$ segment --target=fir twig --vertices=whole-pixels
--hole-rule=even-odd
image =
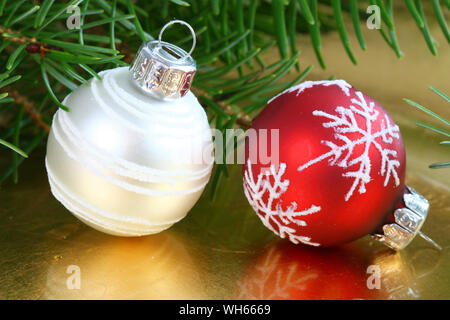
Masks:
[[[450,127],[450,121],[439,115],[427,108],[414,101],[405,98],[404,101],[416,108],[424,112],[445,124],[445,125]],[[420,126],[443,135],[450,138],[450,131],[426,123],[420,122],[415,123]],[[436,88],[430,85],[431,90],[446,100],[447,104],[450,100],[448,96]],[[450,164],[448,161],[443,163],[438,163],[432,164],[428,167],[435,169],[438,168],[448,167]],[[450,141],[442,141],[441,144],[446,146],[450,144]]]
[[[43,121],[42,116],[37,110],[36,106],[34,102],[29,100],[24,96],[20,94],[17,90],[13,90],[9,92],[9,95],[14,99],[15,103],[24,105],[24,111],[34,120],[36,124],[46,132],[48,133],[50,130],[50,126],[46,123]]]
[[[0,61],[3,68],[0,72],[0,96],[1,138],[16,149],[18,141],[26,154],[40,145],[48,132],[51,116],[59,107],[68,110],[60,101],[79,84],[88,84],[88,78],[98,77],[98,71],[118,66],[128,66],[142,41],[153,40],[163,25],[173,17],[189,22],[196,31],[198,41],[194,56],[198,64],[198,71],[192,88],[206,110],[209,120],[220,130],[233,126],[249,127],[252,118],[264,107],[269,97],[304,79],[311,70],[310,66],[301,71],[297,38],[307,35],[310,39],[321,68],[327,68],[322,51],[322,33],[334,30],[338,33],[350,60],[357,64],[349,40],[349,33],[354,32],[362,49],[367,47],[361,26],[364,22],[366,1],[280,0],[273,1],[253,0],[172,0],[162,1],[128,0],[71,0],[65,3],[52,0],[44,0],[39,3],[22,0],[14,1],[0,0]],[[408,11],[420,29],[431,52],[436,55],[437,49],[425,19],[423,6],[429,4],[433,19],[438,22],[445,37],[449,39],[448,24],[442,8],[449,7],[449,0],[427,2],[416,0],[405,0]],[[392,0],[370,0],[369,2],[380,6],[383,23],[381,34],[398,57],[402,55],[396,33]],[[68,12],[68,7],[78,5],[80,9],[80,28],[70,29],[66,27],[66,21],[73,13]],[[181,36],[171,28],[164,34],[169,42],[184,46],[192,38]],[[268,63],[263,52],[277,46],[282,57],[273,63]],[[1,175],[0,181],[11,175],[17,176],[17,170],[23,158],[15,158],[12,165]],[[213,179],[217,181],[228,172],[226,166],[219,166]],[[299,71],[292,82],[283,82],[284,75],[295,70]],[[346,30],[345,25],[351,18],[354,30]],[[435,92],[445,99],[445,95],[436,88]],[[23,116],[19,116],[23,106]]]

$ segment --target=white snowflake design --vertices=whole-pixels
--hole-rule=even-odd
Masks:
[[[366,184],[371,181],[371,160],[369,157],[369,152],[372,146],[378,150],[381,156],[381,168],[380,175],[385,176],[384,184],[385,188],[392,177],[396,186],[400,183],[396,168],[400,166],[400,162],[397,159],[397,152],[394,150],[383,148],[378,139],[381,139],[384,144],[392,144],[394,138],[399,139],[399,129],[397,125],[392,125],[386,114],[378,131],[372,132],[372,123],[378,120],[379,112],[374,109],[374,101],[368,104],[361,92],[355,92],[357,99],[353,98],[350,100],[352,104],[347,107],[339,106],[335,109],[336,115],[330,114],[320,110],[314,110],[312,114],[315,116],[323,117],[331,121],[323,123],[323,127],[328,128],[334,128],[336,143],[331,141],[320,141],[331,149],[329,151],[319,156],[298,167],[298,171],[302,171],[319,162],[328,159],[331,166],[336,165],[343,168],[348,169],[353,166],[359,165],[356,171],[345,171],[342,176],[355,179],[345,198],[347,202],[358,187],[359,194],[366,193]],[[366,128],[364,129],[359,127],[355,117],[363,117],[366,121]],[[364,145],[364,151],[359,155],[353,155],[354,148],[358,145]],[[351,140],[345,135],[348,133],[358,133],[362,135],[358,140]]]
[[[271,165],[269,170],[259,173],[256,183],[252,172],[252,165],[249,158],[247,164],[247,169],[244,173],[244,192],[250,204],[256,212],[266,227],[282,238],[288,237],[290,241],[296,244],[300,242],[317,247],[321,244],[312,242],[310,237],[297,235],[295,229],[287,225],[293,223],[299,226],[306,226],[306,222],[299,217],[315,213],[321,210],[321,207],[313,205],[306,210],[296,211],[297,207],[297,203],[293,201],[285,211],[282,207],[280,200],[275,205],[274,201],[278,199],[288,188],[290,181],[286,179],[282,180],[286,167],[286,163],[281,163],[277,172],[274,165]],[[267,193],[267,202],[264,202],[264,197]],[[272,225],[272,224],[277,225],[278,231]],[[271,182],[271,176],[273,180],[273,185]]]
[[[346,82],[347,81],[341,80],[324,80],[320,81],[305,81],[282,92],[271,99],[267,102],[269,103],[281,96],[287,93],[295,92],[297,97],[298,96],[304,91],[307,89],[311,88],[318,85],[326,86],[330,86],[334,85],[339,87],[346,96],[350,96],[350,91],[351,85]]]
[[[237,299],[254,300],[271,300],[277,298],[288,299],[290,298],[289,289],[294,288],[302,291],[307,289],[306,285],[308,281],[318,278],[318,274],[312,271],[299,277],[296,276],[297,266],[296,262],[291,263],[284,268],[280,268],[280,262],[281,254],[271,247],[262,264],[255,267],[256,274],[253,274],[250,281],[246,281],[238,283],[239,289],[239,294]],[[269,293],[265,284],[268,284],[269,278],[275,273],[276,277],[274,287]]]

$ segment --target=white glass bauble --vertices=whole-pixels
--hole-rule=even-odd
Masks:
[[[104,71],[99,74],[103,81],[95,78],[78,88],[66,97],[63,103],[70,108],[69,112],[59,109],[54,117],[47,147],[46,166],[52,192],[57,199],[79,219],[96,229],[113,235],[138,236],[160,232],[182,219],[197,201],[209,179],[213,162],[211,132],[205,112],[192,92],[188,92],[183,98],[167,101],[157,99],[145,93],[132,83],[128,69],[124,67]]]

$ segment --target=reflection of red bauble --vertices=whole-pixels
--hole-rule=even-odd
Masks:
[[[351,241],[373,232],[384,223],[400,201],[404,188],[405,164],[405,152],[399,129],[389,115],[378,102],[341,80],[305,82],[284,92],[270,101],[265,109],[253,122],[252,128],[257,130],[255,136],[248,135],[246,147],[246,161],[244,167],[244,191],[250,203],[266,226],[277,234],[294,242],[312,245],[332,246]],[[279,143],[271,129],[279,129]],[[267,151],[270,156],[269,164],[263,156]]]
[[[373,299],[381,297],[379,290],[367,288],[367,280],[370,275],[366,273],[366,266],[363,255],[355,247],[339,248],[324,248],[316,249],[307,247],[295,246],[289,243],[278,243],[270,248],[250,266],[243,279],[239,284],[237,295],[239,299],[275,300],[279,299],[302,300],[331,299],[335,300],[354,299]]]

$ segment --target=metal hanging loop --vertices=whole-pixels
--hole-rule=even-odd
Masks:
[[[196,72],[196,63],[190,54],[194,51],[196,44],[196,35],[193,29],[187,22],[180,20],[174,20],[167,23],[160,31],[158,40],[146,41],[139,49],[133,62],[130,67],[131,76],[133,83],[145,92],[155,97],[166,100],[171,100],[184,97],[190,90],[194,76]],[[182,24],[188,27],[192,34],[193,40],[192,49],[188,52],[174,44],[162,41],[162,36],[167,27],[175,23]]]
[[[190,31],[192,35],[193,41],[192,47],[188,53],[190,56],[194,50],[196,46],[196,34],[194,30],[190,24],[182,20],[173,20],[164,25],[159,34],[158,39],[159,43],[163,42],[162,41],[162,35],[166,28],[174,24],[181,24],[186,26]]]

